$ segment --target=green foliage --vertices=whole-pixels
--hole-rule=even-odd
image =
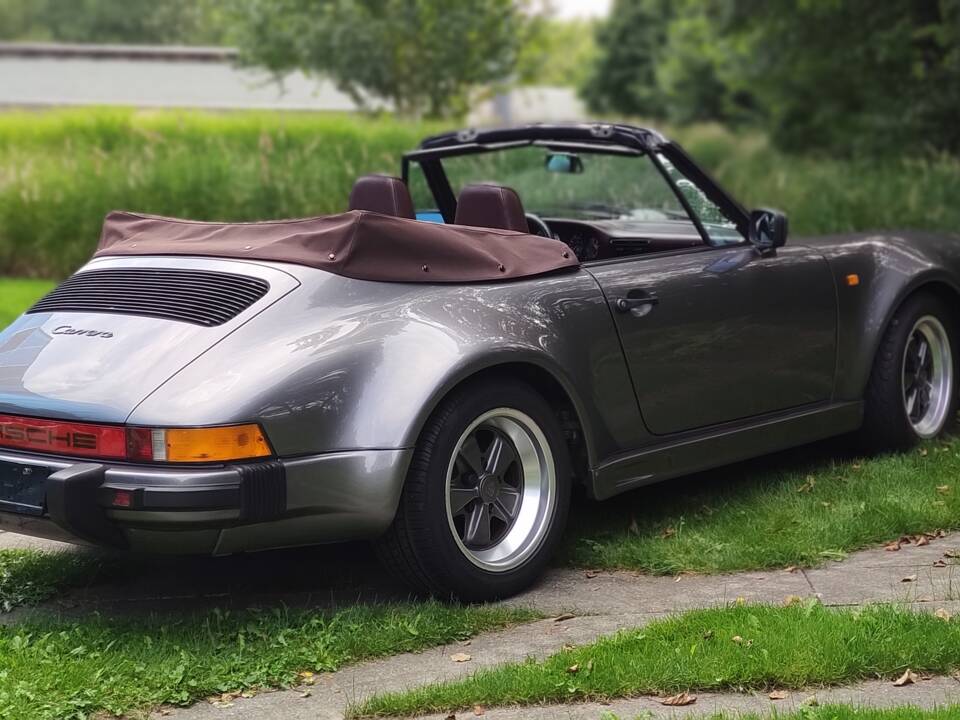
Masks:
[[[45,600],[65,589],[92,583],[104,568],[103,560],[99,556],[81,552],[67,552],[47,553],[34,550],[0,549],[0,613],[5,613],[18,606],[35,604]],[[6,280],[0,278],[0,291],[2,291]]]
[[[10,323],[22,312],[52,288],[52,284],[47,281],[18,279],[0,277],[0,331]]]
[[[877,606],[851,610],[826,609],[813,600],[786,607],[742,606],[688,612],[601,639],[594,643],[558,653],[541,662],[532,661],[479,671],[469,678],[376,697],[355,708],[354,716],[409,716],[481,706],[567,702],[577,699],[603,700],[634,695],[661,694],[690,690],[801,688],[813,685],[831,685],[879,676],[894,679],[908,667],[919,672],[948,673],[960,665],[960,620],[945,621],[927,613],[915,613],[893,606]]]
[[[0,113],[0,274],[40,277],[66,276],[87,260],[95,247],[105,212],[120,208],[207,220],[247,220],[320,215],[343,211],[354,179],[365,172],[398,172],[400,156],[438,126],[323,114],[240,113],[227,115],[170,112],[154,113],[116,109],[66,111],[40,114]]]
[[[775,4],[758,0],[680,0],[657,20],[655,12],[640,13],[652,0],[641,3],[619,3],[598,32],[598,59],[592,78],[600,84],[584,86],[584,93],[594,110],[668,118],[676,123],[697,120],[755,120],[768,129],[776,145],[793,152],[828,151],[845,155],[935,148],[956,153],[960,150],[960,123],[956,122],[956,109],[960,104],[960,0],[898,0],[882,3],[865,0],[787,0]],[[632,36],[635,45],[625,51],[620,44]],[[605,72],[613,79],[604,86]]]
[[[597,57],[580,91],[591,110],[598,113],[613,113],[654,118],[666,117],[666,98],[656,81],[656,72],[666,45],[668,28],[674,13],[672,0],[614,0],[609,19],[597,26],[596,37]]]
[[[305,69],[330,76],[338,86],[362,106],[376,99],[388,99],[402,116],[457,117],[466,111],[469,91],[477,85],[505,80],[512,73],[526,34],[527,19],[515,0],[486,0],[481,3],[449,3],[442,0],[332,0],[319,5],[312,0],[236,0],[237,39],[246,61],[279,73],[294,69]]]
[[[82,719],[100,712],[117,716],[162,704],[184,705],[214,694],[296,684],[302,672],[326,672],[363,659],[428,648],[538,617],[534,612],[516,609],[448,606],[433,602],[416,605],[358,606],[334,612],[298,611],[279,608],[268,611],[214,612],[197,616],[162,616],[143,618],[105,618],[95,615],[73,623],[39,617],[14,626],[0,626],[0,717],[4,720],[45,720]]]
[[[220,44],[225,38],[222,10],[216,0],[0,0],[0,40],[32,40],[88,43],[169,44]]]
[[[517,63],[516,76],[522,84],[553,86],[581,86],[585,83],[596,52],[595,38],[595,22],[584,20],[557,20],[544,15],[536,15],[531,18],[528,36],[520,50]]]

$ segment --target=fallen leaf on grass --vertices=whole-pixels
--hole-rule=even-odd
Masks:
[[[686,706],[695,703],[697,699],[697,696],[686,692],[684,692],[665,698],[659,700],[660,704],[667,706]]]
[[[558,623],[573,619],[577,616],[571,613],[564,613],[559,615],[554,618],[554,622]]]
[[[785,597],[783,605],[786,607],[789,607],[793,605],[802,603],[803,599],[799,596],[795,595],[789,595]]]
[[[662,539],[668,539],[676,534],[676,530],[672,527],[667,527],[662,531],[660,535]]]
[[[453,662],[460,663],[466,662],[472,660],[472,655],[465,653],[456,653],[450,656],[450,658]]]
[[[902,578],[901,582],[905,583],[909,583],[917,581],[918,576],[914,574],[914,575],[907,576]]]
[[[922,456],[927,456],[928,454],[928,449],[924,447],[920,447],[922,448],[919,448],[919,454]]]
[[[743,639],[740,635],[736,635],[731,638],[734,643],[741,644],[743,643]]]
[[[816,484],[816,479],[812,476],[807,476],[806,480],[799,488],[798,486],[797,492],[802,493],[808,493],[812,491]]]
[[[947,610],[943,608],[938,608],[934,614],[938,618],[945,621],[949,622],[952,618],[952,614]]]
[[[910,684],[914,684],[918,679],[918,675],[908,668],[898,679],[893,682],[893,686],[901,687]]]
[[[768,696],[769,700],[775,700],[773,701],[786,699],[789,697],[789,693],[784,690],[774,690],[769,693]]]
[[[797,566],[793,565],[790,565],[784,569],[785,572],[790,573],[794,573],[798,570]]]
[[[566,670],[567,673],[574,674],[578,673],[580,669],[580,665],[578,663],[571,666],[569,666]]]
[[[948,494],[950,491],[951,487],[948,485],[941,485],[936,487],[936,491],[941,494]]]

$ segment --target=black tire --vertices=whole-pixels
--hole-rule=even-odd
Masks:
[[[508,597],[530,586],[541,575],[559,543],[566,523],[572,479],[572,471],[564,436],[554,413],[545,400],[529,386],[509,378],[491,377],[458,388],[437,407],[424,427],[414,452],[396,515],[391,527],[376,543],[377,554],[385,566],[419,593],[466,602],[478,602]],[[541,516],[545,519],[535,542],[531,541],[529,555],[515,566],[494,571],[479,566],[471,560],[448,514],[447,483],[462,438],[475,421],[500,409],[510,409],[533,421],[542,433],[552,457],[555,474],[555,500],[549,513],[546,500]]]
[[[894,315],[885,331],[877,351],[864,399],[864,422],[859,435],[860,447],[871,452],[908,450],[923,440],[950,430],[955,426],[958,394],[956,384],[958,361],[956,320],[947,306],[937,297],[928,293],[919,293],[907,299]],[[904,398],[904,356],[918,321],[930,317],[934,318],[942,325],[949,350],[950,389],[946,401],[946,411],[942,421],[935,423],[932,431],[920,434],[908,415]]]

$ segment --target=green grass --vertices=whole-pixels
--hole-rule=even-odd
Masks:
[[[18,315],[52,288],[52,283],[47,281],[9,278],[0,277],[0,331],[12,322]]]
[[[811,446],[626,494],[612,502],[580,506],[572,518],[565,551],[566,561],[584,567],[633,569],[656,574],[688,572],[712,573],[791,566],[810,566],[842,557],[849,552],[911,534],[960,527],[960,440],[929,443],[911,453],[862,459],[844,459],[836,443]]]
[[[0,612],[8,612],[19,605],[33,605],[48,599],[64,589],[86,585],[95,582],[106,567],[101,557],[87,553],[69,552],[43,552],[35,550],[0,549]]]
[[[922,709],[914,707],[901,707],[885,709],[861,708],[839,705],[812,705],[793,712],[778,713],[767,716],[754,714],[733,714],[723,713],[700,717],[704,720],[708,717],[712,720],[921,720],[957,720],[960,716],[960,705],[956,705],[934,709]],[[601,715],[600,720],[622,720],[610,713]],[[637,720],[647,720],[647,716],[638,716]]]
[[[911,612],[890,606],[877,606],[854,610],[832,610],[810,602],[789,607],[741,606],[689,612],[633,630],[625,631],[578,648],[563,651],[540,662],[530,661],[477,672],[467,679],[375,697],[353,709],[353,716],[402,716],[433,712],[451,712],[470,707],[612,699],[629,696],[699,690],[790,688],[838,684],[874,677],[894,678],[908,668],[918,672],[949,673],[960,665],[960,620],[945,621],[931,615]]]
[[[347,663],[407,651],[416,651],[536,617],[533,612],[500,608],[467,608],[428,603],[419,605],[359,606],[330,614],[282,609],[269,611],[217,612],[195,617],[159,617],[148,619],[108,619],[95,616],[79,622],[33,621],[10,627],[0,626],[0,717],[4,720],[78,720],[99,712],[118,715],[163,704],[185,704],[214,694],[296,684],[300,673],[333,671]]]
[[[0,274],[61,278],[86,261],[95,246],[104,213],[117,208],[211,220],[246,220],[324,214],[343,210],[355,176],[371,172],[398,172],[401,153],[415,146],[422,137],[445,128],[390,119],[323,114],[159,112],[116,109],[79,109],[34,113],[0,113]],[[868,229],[908,227],[956,232],[960,229],[960,208],[954,190],[960,181],[960,159],[944,156],[836,160],[829,157],[790,157],[771,149],[761,135],[732,133],[717,126],[682,128],[675,133],[688,149],[746,204],[779,207],[789,214],[794,235]]]

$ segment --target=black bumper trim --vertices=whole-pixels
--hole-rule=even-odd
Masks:
[[[46,496],[47,512],[54,523],[75,536],[91,542],[123,548],[127,544],[120,530],[108,520],[103,508],[97,503],[97,491],[104,481],[105,466],[97,464],[77,464],[51,474],[46,480]]]

